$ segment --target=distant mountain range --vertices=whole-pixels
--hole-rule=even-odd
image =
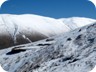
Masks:
[[[76,28],[84,26],[95,22],[96,20],[94,19],[80,17],[64,18],[56,19],[48,17],[41,16],[32,14],[16,15],[6,14],[1,14],[0,17],[0,49],[6,48],[12,46],[17,45],[24,44],[36,41],[47,38],[48,37],[50,37],[56,35],[62,34],[62,33],[70,31],[76,29]]]

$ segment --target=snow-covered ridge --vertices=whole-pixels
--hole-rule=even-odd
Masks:
[[[57,35],[62,33],[67,32],[73,29],[87,25],[96,21],[96,20],[87,18],[73,18],[63,19],[65,20],[61,19],[56,19],[48,17],[41,16],[32,14],[17,15],[5,14],[1,14],[0,17],[0,42],[1,40],[0,45],[1,46],[0,49],[3,48],[9,47],[15,45],[19,44],[23,44],[39,40],[52,36]]]
[[[17,46],[2,50],[0,50],[0,63],[5,70],[9,72],[88,72],[93,69],[96,64],[96,23],[94,23],[94,24],[86,26],[85,26],[81,28],[76,29],[58,36],[52,37],[39,41],[28,44],[22,45]]]
[[[94,19],[87,18],[83,17],[73,17],[69,18],[60,18],[59,20],[61,21],[69,27],[69,28],[74,29],[80,27],[85,26],[89,24],[91,24],[95,21],[96,22]]]

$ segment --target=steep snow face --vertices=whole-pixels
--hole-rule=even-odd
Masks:
[[[75,29],[79,27],[81,27],[88,24],[95,22],[95,20],[86,18],[82,19],[84,18],[71,18],[63,20],[61,19],[57,19],[46,17],[41,16],[37,15],[30,14],[20,15],[15,15],[5,14],[1,14],[0,17],[0,42],[1,40],[0,45],[0,49],[3,48],[9,47],[15,45],[28,43],[39,40],[52,36],[57,35],[62,33],[67,32],[73,29]]]
[[[5,70],[9,72],[88,72],[93,69],[96,64],[96,23],[91,25],[90,25],[80,28],[77,29],[67,33],[61,34],[63,35],[53,37],[39,41],[28,44],[22,45],[17,46],[2,50],[0,50],[0,63]]]

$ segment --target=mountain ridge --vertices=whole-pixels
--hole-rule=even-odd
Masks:
[[[48,17],[41,16],[32,14],[30,15],[31,14],[17,15],[5,14],[1,14],[0,17],[0,41],[3,41],[1,42],[0,43],[0,47],[1,45],[0,49],[5,48],[16,45],[28,43],[36,41],[50,37],[56,35],[62,34],[62,33],[70,31],[75,29],[79,27],[81,27],[87,25],[96,21],[96,20],[91,19],[87,18],[82,18],[84,19],[80,18],[79,20],[82,19],[81,22],[80,20],[78,25],[78,20],[77,18],[73,20],[75,21],[74,22],[70,20],[70,19],[69,17],[69,22],[67,18],[65,22],[65,19],[63,22],[62,20]],[[84,22],[84,20],[85,20],[87,21]],[[77,20],[76,23],[75,20],[76,20]],[[83,21],[83,24],[82,22]]]

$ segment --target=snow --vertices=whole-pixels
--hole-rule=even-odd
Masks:
[[[24,31],[28,31],[30,34],[31,30],[34,35],[35,33],[35,32],[43,34],[46,36],[50,36],[50,34],[57,34],[62,32],[65,31],[63,30],[68,31],[68,27],[62,23],[62,24],[58,21],[56,19],[44,17],[35,15],[6,15],[8,16],[4,15],[3,14],[4,19],[5,17],[7,22],[11,20],[11,22],[12,22],[18,26],[18,30],[19,32],[22,31],[20,32]],[[9,22],[8,26],[13,26],[11,25],[10,24],[10,23]],[[13,29],[10,29],[10,33],[12,30]]]
[[[0,65],[0,72],[8,72],[3,69],[2,68]]]
[[[61,21],[65,24],[72,29],[76,29],[76,28],[88,25],[93,23],[96,22],[94,19],[87,18],[83,17],[73,17],[69,18],[64,18],[58,19]]]
[[[0,63],[1,65],[6,71],[11,72],[53,72],[88,72],[92,70],[96,64],[96,41],[96,23],[95,25],[96,20],[88,18],[80,17],[64,18],[58,19],[47,17],[37,15],[29,14],[17,15],[5,14],[1,14],[0,17],[0,37],[1,35],[0,44],[0,48],[3,48],[1,47],[3,43],[2,39],[6,39],[4,40],[7,41],[6,38],[7,37],[3,38],[1,37],[8,36],[8,39],[12,39],[14,43],[12,46],[12,47],[6,46],[10,48],[8,48],[1,50],[0,51]],[[35,39],[40,41],[33,42],[35,38],[39,38],[37,37],[42,37],[39,39]],[[18,45],[14,46],[13,47],[14,44],[19,43],[19,40],[21,45]],[[28,42],[28,44],[23,44],[24,41]],[[7,46],[10,41],[9,42],[5,42],[7,43]],[[43,39],[45,40],[40,40]],[[5,46],[6,44],[4,44],[4,45]]]
[[[91,23],[94,23],[96,20],[94,19],[86,18],[82,17],[78,17],[66,18],[58,19],[47,17],[37,15],[31,14],[14,15],[11,14],[0,14],[0,36],[4,38],[3,39],[0,40],[1,41],[3,42],[3,44],[2,46],[2,43],[0,43],[1,48],[5,48],[16,45],[21,44],[29,43],[32,42],[36,41],[50,37],[64,33],[80,27],[87,25]],[[4,42],[5,41],[3,40],[7,38],[4,36],[8,36],[7,41],[9,42]],[[26,38],[24,37],[25,35],[26,37]],[[10,44],[5,44],[8,43]]]
[[[22,35],[23,38],[27,40],[31,43],[32,42],[29,38],[24,35]]]
[[[92,72],[96,72],[96,65],[93,70],[89,71]]]
[[[0,63],[5,70],[9,72],[88,72],[92,70],[95,67],[96,63],[96,23],[89,25],[79,28],[76,29],[62,34],[57,36],[50,37],[46,39],[35,42],[34,42],[27,44],[15,46],[11,47],[6,49],[0,50]],[[12,53],[12,51],[16,51],[16,54]],[[23,51],[24,50],[26,51]]]

